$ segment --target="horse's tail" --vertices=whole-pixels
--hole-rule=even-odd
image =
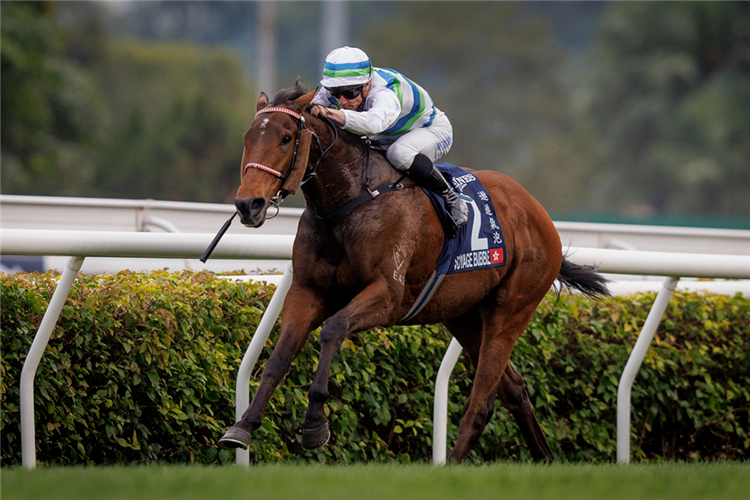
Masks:
[[[606,285],[610,280],[595,272],[595,268],[591,266],[583,266],[572,263],[563,257],[560,271],[558,275],[558,279],[563,287],[570,289],[574,289],[593,299],[597,299],[611,295]]]

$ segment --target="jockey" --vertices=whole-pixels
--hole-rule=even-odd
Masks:
[[[394,70],[373,67],[367,55],[359,49],[346,46],[334,50],[326,57],[320,91],[316,94],[311,111],[314,116],[323,115],[350,132],[369,137],[375,146],[386,151],[387,160],[397,169],[404,172],[420,186],[439,194],[445,202],[447,211],[456,228],[465,225],[468,219],[468,209],[433,163],[448,152],[452,144],[452,126],[446,115],[434,105],[428,93],[414,82]]]

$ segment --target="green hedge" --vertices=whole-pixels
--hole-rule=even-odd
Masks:
[[[50,464],[165,463],[222,463],[234,460],[234,452],[220,449],[216,442],[234,419],[234,382],[245,348],[275,288],[227,281],[208,273],[122,273],[115,276],[81,276],[75,284],[37,373],[35,399],[38,460]],[[441,326],[378,328],[347,340],[334,361],[327,407],[333,435],[331,442],[319,451],[304,451],[298,442],[319,345],[316,331],[271,401],[262,427],[254,433],[250,453],[253,462],[316,461],[331,463],[431,460],[434,378],[450,338]],[[633,452],[635,459],[747,459],[750,451],[750,301],[741,297],[703,296],[676,292],[636,381],[633,393]],[[511,360],[525,379],[538,416],[557,458],[568,461],[612,461],[615,457],[616,392],[619,377],[655,295],[647,294],[595,302],[579,297],[549,295],[539,308],[525,335],[518,342]],[[2,275],[2,359],[0,363],[2,465],[20,464],[19,381],[23,361],[56,285],[54,274]],[[470,461],[528,460],[528,452],[513,420],[500,406],[470,457]],[[463,355],[451,378],[448,445],[454,442],[463,403],[470,391],[473,372]],[[278,322],[251,379],[251,394],[257,386],[262,368],[278,336]]]

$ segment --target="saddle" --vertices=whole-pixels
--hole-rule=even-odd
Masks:
[[[443,244],[437,262],[435,270],[410,310],[398,323],[404,323],[415,317],[429,301],[445,275],[494,267],[504,266],[506,253],[502,230],[495,214],[494,206],[488,192],[475,175],[449,163],[435,163],[435,165],[454,187],[458,194],[469,206],[469,221],[457,230],[447,214],[443,200],[440,196],[426,189],[423,190],[432,203],[444,230]],[[456,236],[450,237],[455,230]]]

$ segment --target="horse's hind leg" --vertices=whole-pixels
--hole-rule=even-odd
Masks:
[[[532,458],[536,461],[554,461],[554,455],[538,423],[521,376],[512,366],[509,362],[495,391],[491,392],[486,402],[484,423],[478,431],[479,436],[493,415],[495,399],[499,398],[504,407],[511,413],[520,429],[529,448]],[[469,356],[474,367],[478,365],[481,342],[482,324],[477,308],[474,308],[462,316],[446,322],[446,326],[453,336],[457,339]],[[469,409],[468,400],[463,409],[464,413]]]
[[[481,344],[482,322],[479,313],[479,307],[474,307],[462,316],[455,318],[444,323],[448,330],[459,343],[470,359],[473,367],[477,368]],[[494,412],[495,401],[497,397],[496,391],[492,391],[487,399],[486,417],[479,434],[483,430]],[[462,412],[465,413],[469,407],[469,400],[464,404]]]
[[[554,462],[555,457],[536,418],[535,414],[524,385],[523,379],[519,373],[514,370],[510,363],[508,363],[498,388],[498,395],[503,405],[514,417],[529,448],[532,458],[536,461]]]
[[[493,407],[497,391],[510,357],[514,344],[530,321],[536,307],[536,303],[514,310],[486,304],[480,315],[482,319],[482,338],[476,364],[476,371],[473,388],[460,424],[457,442],[449,457],[450,461],[459,463],[464,460],[481,435]]]
[[[482,333],[483,329],[479,306],[475,306],[465,314],[444,323],[450,332],[459,342],[469,357],[473,366],[477,368],[479,364],[480,350],[482,346]],[[486,426],[494,412],[499,382],[486,396],[483,403],[476,403],[478,396],[474,391],[463,407],[463,415],[466,416],[472,406],[472,401],[476,402],[474,406],[479,406],[479,410],[474,418],[473,425],[473,431],[476,436],[469,447],[469,451]],[[464,425],[464,419],[461,424]]]

